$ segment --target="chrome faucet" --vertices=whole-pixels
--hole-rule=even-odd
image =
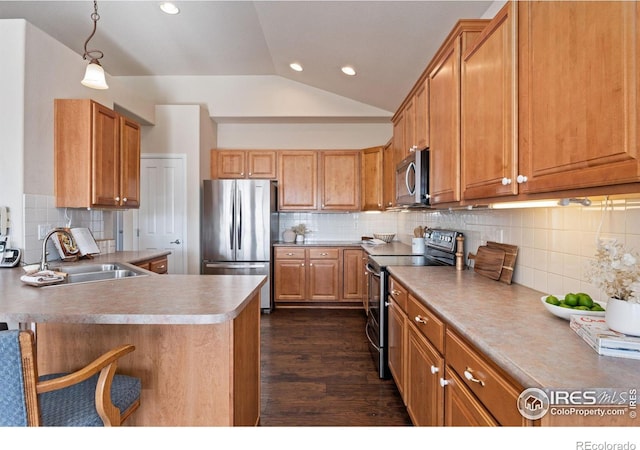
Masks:
[[[48,270],[47,253],[46,249],[47,243],[51,236],[59,232],[67,235],[70,239],[74,239],[71,235],[66,229],[62,228],[54,228],[48,232],[43,241],[42,248],[42,252],[40,264],[40,271]]]

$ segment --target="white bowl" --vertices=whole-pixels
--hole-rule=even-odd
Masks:
[[[571,315],[575,315],[596,316],[604,317],[606,311],[590,311],[570,308],[562,307],[550,304],[546,302],[547,295],[541,297],[541,301],[545,308],[554,315],[558,317],[562,318],[566,320],[570,320]],[[560,300],[564,300],[564,295],[554,295]],[[602,302],[598,302],[602,307],[606,309],[606,304]]]
[[[387,243],[389,243],[394,239],[395,235],[395,233],[373,233],[374,237],[374,238],[379,239]]]

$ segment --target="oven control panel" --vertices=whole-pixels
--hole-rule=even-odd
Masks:
[[[428,246],[449,252],[455,252],[456,248],[456,238],[460,233],[456,231],[450,230],[432,229],[428,229],[425,234],[425,239],[427,246]]]

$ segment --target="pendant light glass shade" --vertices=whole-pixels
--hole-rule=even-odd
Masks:
[[[90,88],[103,90],[108,88],[105,77],[104,71],[100,64],[92,61],[87,67],[86,70],[85,75],[81,83],[83,85]]]

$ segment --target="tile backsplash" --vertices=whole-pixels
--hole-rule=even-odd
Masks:
[[[585,272],[595,253],[597,237],[607,239],[614,238],[632,248],[640,251],[640,198],[610,200],[606,209],[604,201],[594,201],[589,207],[573,205],[562,207],[497,210],[432,210],[405,212],[386,212],[379,214],[354,213],[342,214],[280,213],[280,232],[299,223],[305,223],[312,231],[306,238],[311,241],[358,240],[365,235],[370,236],[375,232],[395,232],[397,240],[410,245],[414,228],[421,225],[433,228],[455,229],[465,234],[465,256],[488,241],[496,241],[516,245],[519,249],[513,281],[546,293],[587,292],[599,300],[605,300],[604,296],[587,279]]]
[[[23,203],[23,212],[25,236],[25,246],[23,260],[27,265],[41,261],[42,241],[38,239],[38,226],[47,225],[51,227],[88,227],[102,249],[109,250],[109,243],[100,241],[113,239],[113,235],[115,215],[110,211],[93,210],[70,208],[55,208],[55,197],[46,195],[24,194]],[[51,240],[47,247],[50,260],[58,259],[58,254]]]

